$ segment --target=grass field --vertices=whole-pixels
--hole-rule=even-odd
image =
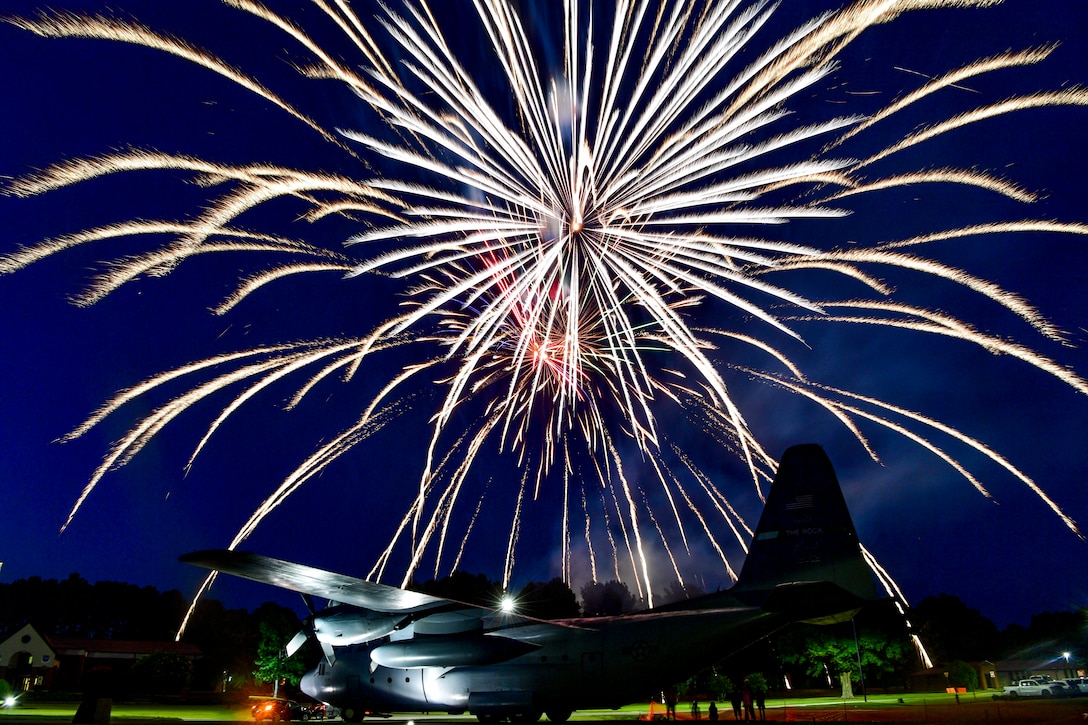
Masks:
[[[1088,720],[1088,697],[1063,700],[1007,702],[995,700],[987,693],[961,695],[958,704],[953,695],[942,693],[871,696],[867,701],[861,698],[845,701],[834,697],[775,699],[767,700],[767,720],[773,722],[855,722],[941,723],[946,722],[983,723],[990,725],[1022,723],[1082,723]],[[168,705],[117,703],[112,706],[111,720],[118,722],[227,722],[251,722],[248,705]],[[20,723],[71,722],[77,707],[76,703],[32,702],[8,709],[0,709],[0,725],[14,725]],[[615,710],[578,711],[572,718],[573,722],[634,721],[665,712],[663,706],[646,703]],[[405,714],[392,717],[399,722],[455,721],[476,722],[471,716],[454,718],[447,715],[431,715]],[[733,721],[732,711],[728,704],[719,703],[721,722]],[[677,719],[691,721],[690,707],[680,706]],[[706,721],[706,703],[701,703],[702,722]]]

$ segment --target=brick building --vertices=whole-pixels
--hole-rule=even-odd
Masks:
[[[31,624],[27,624],[0,642],[0,678],[8,681],[16,692],[36,690],[47,691],[81,691],[91,673],[119,679],[139,659],[153,653],[168,652],[195,660],[202,654],[196,645],[171,641],[141,641],[53,637],[39,634]]]

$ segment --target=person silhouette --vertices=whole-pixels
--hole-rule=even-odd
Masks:
[[[740,690],[734,685],[730,692],[729,696],[735,720],[741,720],[741,714],[742,698]]]

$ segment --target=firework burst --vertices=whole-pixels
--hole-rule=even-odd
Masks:
[[[51,12],[8,21],[39,36],[97,38],[153,48],[217,74],[262,99],[303,133],[317,134],[343,161],[336,174],[268,163],[227,163],[176,153],[132,149],[63,162],[9,182],[6,192],[23,198],[112,177],[151,172],[184,175],[206,190],[206,206],[180,221],[132,219],[32,244],[0,258],[4,274],[87,245],[130,239],[139,251],[112,259],[75,300],[87,306],[144,277],[162,275],[214,252],[249,255],[255,267],[213,311],[224,316],[256,293],[298,276],[332,275],[349,285],[380,276],[399,284],[405,306],[366,331],[223,352],[170,370],[117,394],[69,435],[80,436],[117,412],[181,383],[185,390],[138,420],[105,457],[71,510],[69,522],[106,474],[127,463],[171,423],[207,399],[218,408],[188,463],[239,409],[282,381],[298,381],[287,407],[297,406],[329,379],[356,380],[387,353],[411,358],[360,407],[354,422],[326,441],[281,482],[230,542],[235,547],[295,491],[399,417],[421,389],[437,395],[414,497],[370,573],[380,578],[403,551],[405,582],[422,566],[455,569],[487,502],[474,473],[483,455],[509,461],[506,475],[488,485],[517,488],[504,554],[504,584],[512,577],[524,509],[546,486],[561,489],[562,573],[571,579],[573,559],[583,554],[592,573],[626,578],[652,604],[651,548],[680,582],[693,537],[705,537],[731,575],[728,547],[744,548],[751,532],[721,481],[713,480],[662,420],[681,412],[707,448],[737,456],[759,496],[776,466],[735,386],[753,380],[826,409],[876,461],[870,430],[890,429],[940,458],[985,496],[985,483],[945,448],[947,440],[980,453],[1026,485],[1078,536],[1077,525],[1026,473],[978,439],[925,414],[807,374],[797,357],[819,325],[862,325],[955,340],[1019,360],[1084,395],[1088,381],[1029,345],[990,332],[946,309],[919,305],[885,279],[943,281],[1023,320],[1044,340],[1063,342],[1062,333],[1020,296],[925,253],[939,243],[1008,233],[1088,234],[1088,226],[1068,221],[981,219],[915,236],[833,248],[794,241],[780,231],[790,222],[833,224],[874,196],[927,184],[974,189],[1025,205],[1036,197],[1012,181],[976,168],[910,168],[910,150],[989,119],[1041,106],[1088,106],[1088,93],[1078,86],[987,101],[891,138],[878,132],[929,101],[982,77],[1045,62],[1053,46],[1005,52],[917,82],[901,95],[858,113],[810,118],[791,112],[804,96],[828,91],[851,44],[910,9],[961,8],[966,18],[990,0],[860,0],[781,33],[769,2],[621,2],[606,11],[571,0],[536,8],[532,23],[505,1],[477,0],[458,31],[475,39],[452,41],[446,10],[416,2],[364,11],[343,0],[313,0],[305,26],[283,11],[245,0],[223,2],[280,34],[303,78],[347,88],[366,112],[356,125],[319,122],[256,78],[206,50],[132,20]],[[289,235],[251,229],[251,220],[279,204],[305,207]],[[315,241],[307,227],[334,217],[358,228],[345,244]],[[468,510],[470,522],[453,536],[455,513]],[[820,295],[797,279],[820,278]]]

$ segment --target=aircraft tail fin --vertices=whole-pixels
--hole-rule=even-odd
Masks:
[[[761,600],[763,608],[793,615],[808,621],[830,621],[850,617],[863,603],[877,598],[872,572],[862,554],[857,534],[830,460],[819,445],[806,444],[790,447],[783,456],[737,583],[731,592]]]

